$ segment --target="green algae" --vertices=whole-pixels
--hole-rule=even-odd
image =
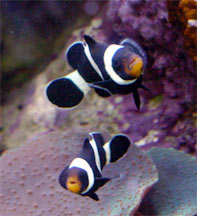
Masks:
[[[154,109],[158,108],[158,106],[162,103],[163,99],[163,95],[159,94],[161,95],[158,95],[150,100],[148,105],[149,109]]]

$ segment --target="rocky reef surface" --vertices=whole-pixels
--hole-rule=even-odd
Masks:
[[[172,147],[196,155],[196,122],[197,114],[195,109],[196,95],[196,66],[194,61],[189,54],[185,46],[182,28],[169,20],[169,15],[166,1],[120,0],[108,1],[99,17],[95,17],[88,26],[73,31],[70,37],[65,39],[65,44],[59,56],[49,64],[47,68],[40,74],[26,84],[15,90],[8,96],[7,103],[3,105],[2,118],[1,138],[5,149],[16,148],[17,152],[23,151],[21,145],[32,145],[34,138],[46,132],[46,142],[50,144],[50,136],[56,139],[60,136],[67,133],[74,137],[79,136],[80,133],[87,134],[92,131],[98,131],[108,133],[112,136],[117,133],[124,133],[128,135],[133,143],[144,150],[148,150],[154,146],[159,147]],[[98,41],[110,43],[118,43],[125,38],[130,37],[136,40],[145,50],[147,54],[149,63],[144,75],[143,84],[151,90],[151,93],[143,90],[139,90],[142,102],[140,111],[136,110],[132,95],[122,96],[114,96],[108,99],[98,97],[94,92],[89,93],[81,104],[76,108],[72,110],[66,110],[60,109],[50,104],[44,96],[44,89],[47,83],[51,80],[69,73],[72,70],[65,60],[64,54],[66,49],[72,42],[82,40],[84,34],[89,34]],[[1,157],[1,163],[14,153],[8,151],[6,154]],[[66,135],[65,142],[68,145],[73,145],[69,143],[70,137]],[[73,151],[70,154],[66,152],[70,157],[74,157]],[[60,169],[54,166],[55,172]],[[32,161],[26,161],[27,165]],[[47,188],[43,187],[43,192]],[[28,193],[23,196],[28,197]],[[10,184],[14,181],[13,177]],[[43,140],[44,146],[47,146]],[[16,203],[16,200],[11,200]],[[38,149],[42,147],[37,146]]]

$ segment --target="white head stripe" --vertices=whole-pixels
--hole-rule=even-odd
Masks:
[[[104,79],[102,73],[92,57],[90,52],[88,44],[87,44],[85,45],[84,46],[84,50],[87,57],[89,61],[92,66],[102,79],[103,81]]]
[[[111,78],[112,80],[118,84],[122,85],[126,85],[134,83],[137,79],[129,80],[125,80],[120,77],[114,70],[112,66],[112,59],[116,52],[120,49],[124,47],[124,46],[112,44],[113,45],[107,46],[109,47],[105,50],[104,57],[104,61],[105,69],[108,74]]]
[[[84,94],[85,95],[89,92],[90,88],[87,84],[87,83],[79,73],[76,69],[75,71],[74,71],[71,73],[65,76],[65,78],[67,78],[73,81],[73,83],[76,83],[78,87]]]
[[[90,141],[90,143],[93,149],[95,159],[96,165],[98,169],[100,172],[101,174],[101,166],[99,154],[97,146],[95,140],[94,141],[93,137],[91,132],[90,135],[92,138]]]
[[[73,167],[81,168],[82,169],[86,171],[88,176],[88,179],[89,183],[87,187],[81,194],[84,194],[90,190],[94,184],[94,176],[93,171],[89,164],[84,159],[80,158],[75,158],[71,163],[69,167],[69,169]]]
[[[105,165],[109,164],[111,159],[111,152],[110,145],[110,141],[106,143],[105,143],[103,147],[105,151],[106,161]]]

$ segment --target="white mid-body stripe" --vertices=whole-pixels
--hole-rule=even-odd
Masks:
[[[77,86],[84,94],[85,95],[88,93],[91,88],[87,85],[87,83],[79,73],[78,70],[76,70],[71,73],[65,76],[65,78],[69,79],[73,81],[74,84],[75,82]]]
[[[120,77],[114,70],[112,66],[112,59],[116,52],[120,49],[124,48],[124,46],[112,44],[113,45],[107,46],[109,47],[105,50],[104,57],[104,61],[105,69],[108,74],[115,83],[122,85],[126,85],[134,83],[137,79],[129,80],[125,80]]]
[[[84,191],[81,192],[81,194],[84,194],[90,190],[94,184],[94,176],[93,171],[89,164],[88,165],[87,161],[81,158],[75,158],[71,163],[69,167],[69,169],[73,167],[75,167],[85,170],[87,172],[88,180],[89,183],[87,187]]]
[[[105,143],[103,147],[105,151],[106,161],[105,165],[109,164],[111,159],[111,154],[110,145],[110,141],[106,143]]]
[[[90,141],[90,143],[93,149],[95,159],[96,165],[98,169],[100,172],[101,174],[101,167],[100,158],[97,146],[95,140],[94,141],[93,137],[91,132],[90,135],[92,138]]]
[[[88,44],[85,44],[84,47],[84,49],[86,56],[88,59],[90,63],[94,69],[99,75],[102,79],[103,81],[104,79],[104,78],[102,74],[102,73],[92,57],[91,52],[90,54],[90,50]]]

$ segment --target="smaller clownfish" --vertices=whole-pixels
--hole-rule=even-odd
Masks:
[[[141,84],[143,73],[147,64],[147,59],[144,51],[133,39],[125,39],[120,44],[104,44],[97,42],[89,36],[84,35],[85,42],[80,41],[73,44],[66,50],[66,58],[68,62],[75,71],[63,77],[51,81],[46,87],[46,95],[49,101],[59,107],[64,108],[72,108],[78,105],[82,100],[84,96],[88,93],[90,89],[94,89],[97,94],[102,97],[108,97],[117,94],[125,95],[126,94],[133,93],[135,103],[138,109],[140,108],[140,98],[137,89],[142,88],[147,90],[147,88]]]
[[[59,182],[62,187],[74,193],[78,194],[82,196],[88,196],[94,200],[98,201],[99,199],[95,191],[97,190],[105,184],[111,179],[102,177],[102,170],[105,165],[115,162],[121,158],[127,151],[130,145],[130,141],[127,136],[120,134],[113,137],[109,142],[105,143],[101,134],[96,132],[89,134],[91,138],[86,138],[84,141],[83,147],[78,157],[73,160],[70,165],[65,167],[59,177]]]

